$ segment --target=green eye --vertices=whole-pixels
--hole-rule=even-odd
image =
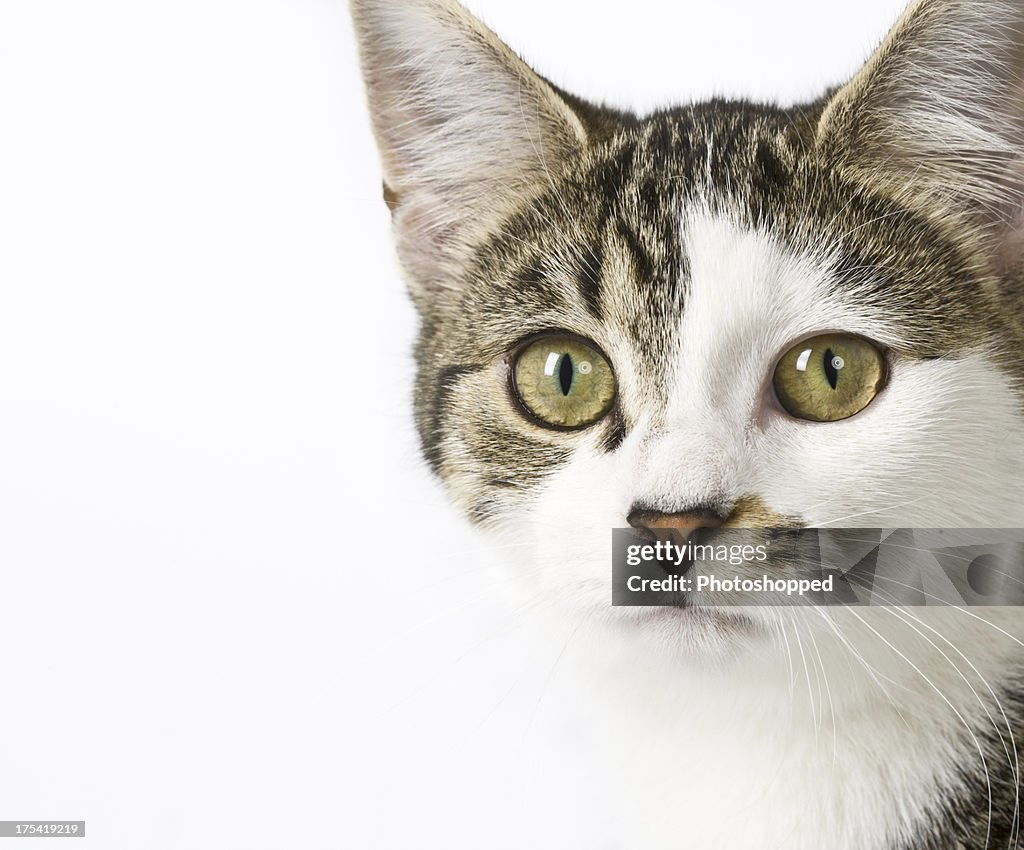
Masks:
[[[513,365],[512,378],[516,394],[524,407],[544,424],[557,428],[573,429],[588,426],[603,417],[611,407],[616,390],[614,377],[607,359],[591,345],[575,337],[563,335],[552,335],[535,340],[520,351]]]
[[[864,409],[883,388],[887,375],[885,357],[875,345],[863,338],[846,334],[826,334],[811,338],[789,350],[776,365],[773,382],[778,399],[787,412],[796,418],[818,422],[830,422],[849,418]]]

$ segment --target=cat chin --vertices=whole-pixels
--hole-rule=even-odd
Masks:
[[[721,670],[730,667],[731,663],[761,652],[771,652],[775,647],[769,628],[757,616],[738,610],[712,606],[659,607],[609,607],[587,611],[581,616],[590,625],[605,629],[620,646],[627,646],[648,656],[654,654],[674,664]]]

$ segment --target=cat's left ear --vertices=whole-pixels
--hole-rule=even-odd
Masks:
[[[1017,266],[1024,258],[1024,1],[1019,0],[914,0],[864,68],[832,97],[821,117],[818,129],[818,148],[871,183],[879,184],[922,210],[948,216],[951,226],[972,228],[991,250],[996,266]]]
[[[558,92],[531,69],[491,31],[454,0],[350,0],[357,35],[373,125],[381,155],[386,197],[392,210],[397,247],[414,295],[427,300],[452,285],[450,280],[475,243],[488,235],[497,217],[550,180],[551,176],[580,153],[587,139],[583,123]]]

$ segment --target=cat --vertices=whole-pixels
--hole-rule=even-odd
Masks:
[[[586,102],[542,78],[455,0],[350,0],[399,261],[420,318],[414,410],[425,458],[461,514],[490,534],[514,538],[531,553],[516,564],[525,586],[603,641],[605,696],[588,707],[606,714],[609,764],[634,794],[623,806],[625,847],[750,850],[957,850],[1020,847],[1018,742],[1024,732],[1024,616],[1014,607],[958,608],[611,608],[608,595],[610,528],[673,529],[685,535],[723,527],[1022,527],[1024,517],[1024,4],[1017,0],[915,0],[852,80],[797,108],[716,99],[641,116]],[[479,846],[500,847],[499,829]]]

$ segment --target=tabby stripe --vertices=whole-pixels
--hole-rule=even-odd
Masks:
[[[601,306],[601,282],[605,258],[603,245],[598,244],[589,251],[589,257],[584,258],[582,265],[577,275],[577,286],[582,299],[588,310],[595,319],[603,320],[603,312]]]
[[[608,426],[601,440],[601,448],[607,453],[614,451],[623,443],[627,434],[626,424],[617,405],[612,413]]]
[[[630,254],[636,275],[637,282],[643,287],[654,282],[655,269],[654,262],[646,249],[641,243],[637,234],[628,227],[621,220],[616,222],[616,231],[619,237],[626,247]]]
[[[478,373],[484,369],[483,364],[455,364],[444,368],[439,373],[436,380],[431,419],[431,427],[428,433],[424,435],[424,455],[433,471],[438,472],[442,460],[440,452],[443,419],[452,393],[462,378],[468,375]]]

